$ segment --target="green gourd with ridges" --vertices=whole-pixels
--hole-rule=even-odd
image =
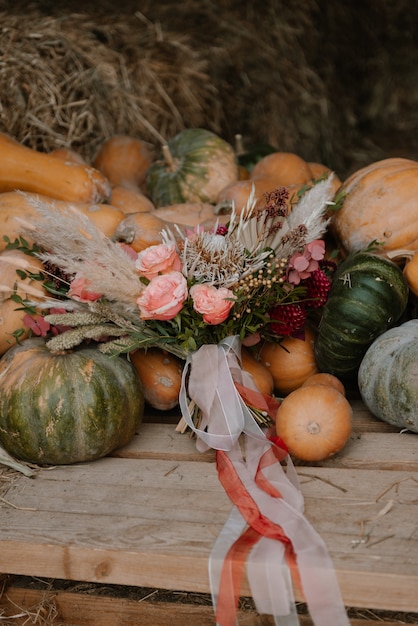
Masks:
[[[368,349],[360,365],[358,373],[358,384],[360,393],[365,404],[374,415],[380,419],[401,429],[405,428],[418,434],[418,319],[412,319],[394,328],[388,330],[377,338]]]
[[[214,133],[205,129],[194,128],[183,130],[167,142],[160,157],[149,167],[146,178],[146,188],[152,200],[156,207],[192,202],[215,204],[220,191],[228,185],[238,180],[238,165],[234,150],[230,144]]]
[[[40,465],[53,464],[68,464],[93,460],[104,456],[129,442],[143,418],[144,400],[142,385],[134,366],[124,357],[110,357],[102,353],[94,346],[86,346],[62,353],[54,353],[49,350],[42,338],[35,337],[24,341],[7,351],[0,360],[0,444],[15,458]]]
[[[322,315],[315,344],[315,356],[319,369],[342,378],[347,378],[356,375],[362,359],[367,349],[376,338],[399,321],[408,304],[408,286],[401,270],[394,263],[383,257],[367,252],[360,252],[350,256],[339,265],[333,279],[332,286],[326,303],[323,308]]]

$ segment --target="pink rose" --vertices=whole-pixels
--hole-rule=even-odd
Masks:
[[[173,319],[182,308],[184,302],[188,297],[187,281],[181,272],[173,271],[168,273],[156,276],[151,281],[137,300],[137,302],[140,312],[141,319],[168,320]]]
[[[139,274],[151,280],[159,274],[163,274],[172,271],[180,271],[181,267],[181,261],[176,251],[174,244],[161,244],[150,246],[139,253],[135,265]]]
[[[213,325],[220,324],[226,320],[234,303],[235,297],[232,291],[226,288],[216,288],[215,286],[204,284],[196,284],[190,288],[190,294],[193,300],[194,310],[203,315],[203,320],[207,323]]]
[[[86,278],[80,276],[76,276],[70,284],[70,288],[67,295],[71,298],[83,302],[99,300],[102,296],[102,294],[97,293],[89,289],[90,281]]]

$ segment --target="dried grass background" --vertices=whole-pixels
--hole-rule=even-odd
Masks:
[[[155,146],[185,127],[207,127],[233,143],[236,132],[243,134],[246,144],[268,142],[285,151],[296,152],[308,161],[322,161],[343,176],[364,163],[394,155],[418,158],[418,50],[415,42],[418,8],[416,0],[370,0],[358,6],[347,0],[334,3],[323,0],[266,0],[262,2],[235,0],[136,1],[50,0],[0,0],[0,127],[28,145],[47,151],[60,146],[70,146],[91,160],[102,140],[115,133],[126,133],[143,138]]]

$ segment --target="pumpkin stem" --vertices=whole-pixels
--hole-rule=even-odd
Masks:
[[[162,151],[165,162],[169,171],[173,171],[177,170],[175,161],[172,155],[169,147],[167,143],[162,146]]]
[[[309,434],[314,435],[319,434],[321,431],[321,427],[319,423],[315,421],[311,422],[307,425],[307,430]]]
[[[245,153],[243,141],[243,138],[241,134],[235,134],[235,152],[237,156],[243,155]]]

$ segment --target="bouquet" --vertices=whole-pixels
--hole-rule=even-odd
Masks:
[[[43,336],[52,351],[68,350],[86,341],[97,341],[98,349],[111,355],[131,352],[138,348],[159,347],[184,359],[183,380],[179,400],[183,420],[196,435],[198,449],[215,448],[218,475],[235,508],[215,544],[210,560],[210,578],[218,625],[234,626],[243,561],[247,563],[248,578],[258,611],[286,617],[286,624],[297,624],[291,580],[300,587],[316,623],[326,626],[348,625],[326,547],[303,516],[303,500],[289,455],[272,430],[277,401],[260,393],[240,363],[241,344],[252,346],[265,339],[280,341],[286,335],[302,335],[307,318],[325,303],[331,282],[332,262],[326,261],[324,237],[328,224],[327,212],[334,196],[331,176],[313,184],[289,210],[288,191],[282,187],[265,196],[265,208],[256,211],[252,198],[239,216],[232,210],[228,224],[190,230],[167,226],[161,233],[161,242],[137,253],[128,246],[107,238],[74,208],[65,214],[40,200],[33,201],[40,217],[35,224],[22,224],[24,238],[13,244],[28,247],[26,239],[36,241],[30,251],[45,263],[42,279],[50,294],[41,305],[42,315],[27,317],[33,332]]]

